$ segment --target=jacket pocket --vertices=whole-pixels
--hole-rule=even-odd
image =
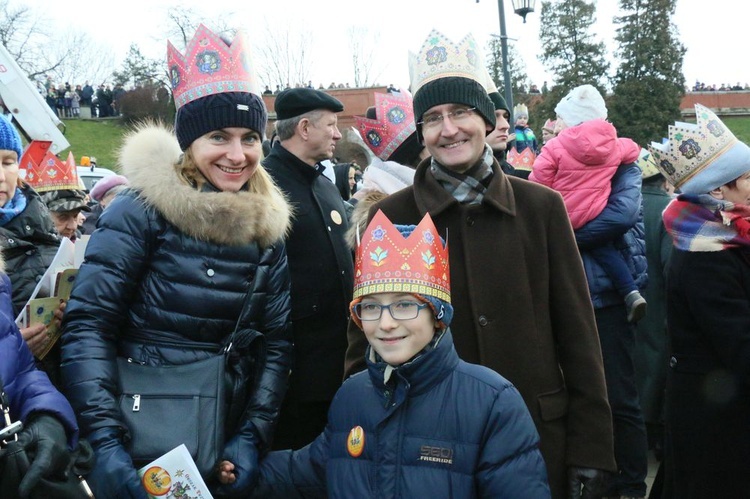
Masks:
[[[291,319],[294,321],[312,316],[318,314],[320,311],[319,295],[316,293],[295,297],[292,299],[291,314]]]
[[[538,395],[538,399],[541,418],[544,421],[551,421],[567,416],[568,410],[569,397],[566,388],[560,388],[560,389]]]

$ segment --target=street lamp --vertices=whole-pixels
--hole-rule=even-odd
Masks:
[[[512,121],[513,119],[512,113],[513,105],[513,101],[511,83],[508,62],[508,51],[507,40],[508,38],[506,30],[504,8],[504,0],[498,0],[498,4],[500,27],[501,52],[503,69],[505,99],[510,111]],[[534,11],[535,0],[511,0],[515,13],[523,18],[525,24],[527,14]],[[475,1],[479,4],[479,0]]]

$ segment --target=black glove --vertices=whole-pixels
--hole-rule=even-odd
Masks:
[[[234,472],[236,479],[233,484],[221,484],[217,487],[215,495],[219,497],[248,497],[258,477],[258,461],[259,457],[258,446],[259,441],[254,425],[249,421],[245,421],[235,435],[225,446],[219,462],[226,460],[234,464]]]
[[[67,446],[67,439],[64,427],[55,417],[45,414],[36,414],[31,416],[25,428],[18,436],[18,445],[24,448],[30,462],[29,467],[20,483],[18,491],[21,497],[27,497],[42,478],[64,475],[70,459],[70,452]]]
[[[605,491],[609,477],[606,471],[597,469],[589,468],[569,467],[567,472],[568,480],[568,499],[598,499]]]

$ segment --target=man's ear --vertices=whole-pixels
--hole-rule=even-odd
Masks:
[[[311,124],[309,119],[307,118],[303,118],[298,122],[297,126],[297,130],[302,138],[306,140],[307,139],[309,134],[308,129],[309,128]]]
[[[724,196],[722,188],[724,186],[720,186],[710,191],[709,194],[716,199],[720,200],[724,200]]]

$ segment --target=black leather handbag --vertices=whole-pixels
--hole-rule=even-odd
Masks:
[[[203,360],[183,365],[157,366],[146,366],[124,358],[117,358],[118,370],[119,404],[123,420],[129,431],[129,437],[124,444],[136,467],[140,468],[180,445],[185,444],[202,475],[209,476],[224,445],[225,395],[224,383],[226,355],[224,351]]]

